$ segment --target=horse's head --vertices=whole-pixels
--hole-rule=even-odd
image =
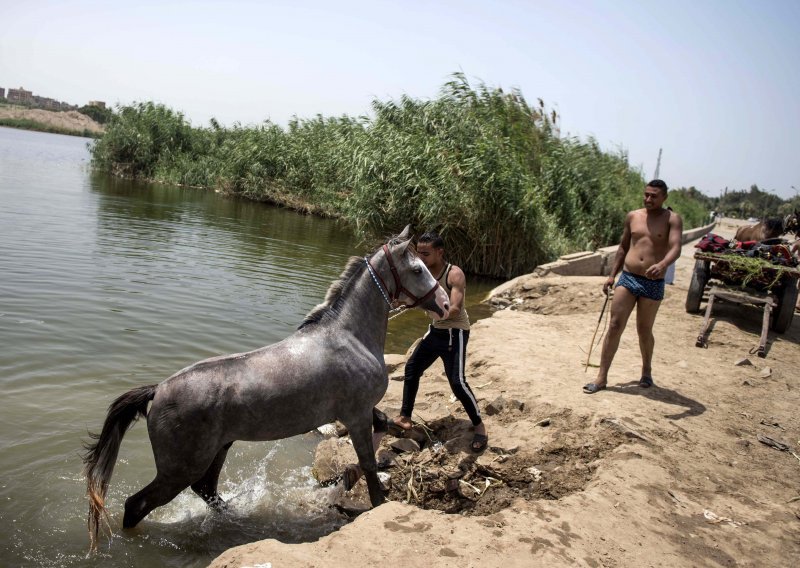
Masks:
[[[399,302],[409,307],[418,307],[434,314],[435,319],[445,319],[449,312],[449,296],[441,287],[422,261],[416,254],[409,233],[409,226],[406,226],[402,233],[387,243],[374,255],[375,269],[382,280],[383,285],[392,301]]]
[[[757,240],[765,240],[779,237],[784,234],[786,231],[783,218],[779,217],[775,217],[771,218],[765,218],[761,223],[763,228],[761,237]]]

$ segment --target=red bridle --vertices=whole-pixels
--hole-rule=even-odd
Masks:
[[[390,293],[388,288],[377,270],[376,271],[367,258],[367,262],[373,274],[379,281],[388,294],[391,302],[398,300],[403,293],[414,303],[407,308],[412,308],[416,307],[430,298],[441,287],[437,280],[433,286],[423,297],[418,297],[402,285],[399,274],[387,245],[385,243],[382,248],[389,265],[395,284],[395,289],[394,293]]]

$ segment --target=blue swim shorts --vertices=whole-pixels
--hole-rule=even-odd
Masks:
[[[622,286],[631,292],[635,297],[642,297],[660,302],[663,299],[665,290],[665,279],[653,280],[623,270],[616,285],[617,287]]]

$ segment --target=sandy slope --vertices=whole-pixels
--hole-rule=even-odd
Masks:
[[[674,287],[670,285],[655,328],[654,388],[645,391],[636,387],[640,365],[635,326],[627,328],[610,375],[609,389],[590,397],[580,391],[594,371],[584,372],[585,355],[600,311],[602,277],[522,279],[515,291],[520,302],[475,325],[469,347],[468,377],[483,407],[500,396],[525,402],[524,410],[507,410],[486,418],[493,448],[479,458],[505,476],[498,456],[506,455],[519,473],[533,467],[542,472],[538,481],[532,475],[522,484],[490,487],[480,498],[492,506],[482,514],[450,514],[393,501],[357,517],[354,522],[316,542],[296,545],[267,540],[231,549],[216,559],[211,566],[355,566],[378,565],[434,567],[594,566],[800,566],[800,498],[800,458],[758,442],[757,434],[785,442],[800,456],[800,372],[800,315],[785,335],[771,334],[767,359],[759,359],[747,352],[757,344],[761,311],[743,306],[719,306],[708,350],[694,347],[702,317],[685,313],[683,306],[693,264],[691,244],[684,247]],[[423,379],[415,417],[431,423],[455,417],[463,438],[449,442],[450,453],[467,460],[468,424],[460,404],[451,402],[449,389],[440,368],[435,365]],[[399,407],[403,383],[393,380],[381,408],[393,412]],[[748,356],[753,366],[735,366],[735,362]],[[551,418],[549,426],[536,426],[544,418]],[[717,231],[724,234],[733,228],[724,226]]]
[[[50,126],[82,133],[87,129],[91,132],[100,133],[104,132],[104,127],[89,117],[76,111],[68,111],[62,112],[50,111],[42,109],[33,109],[13,108],[0,106],[0,118],[26,119]]]

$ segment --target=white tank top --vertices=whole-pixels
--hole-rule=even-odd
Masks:
[[[441,320],[434,320],[432,324],[435,329],[453,329],[470,330],[470,321],[465,306],[462,306],[461,312],[454,317]],[[447,282],[448,277],[452,264],[448,263],[438,281],[444,290],[448,293],[448,298],[452,289]]]

